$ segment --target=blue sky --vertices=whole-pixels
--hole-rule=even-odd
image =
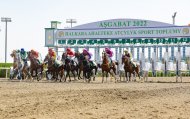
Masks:
[[[74,24],[74,26],[86,23],[92,22],[109,19],[124,18],[144,19],[149,20],[159,21],[168,23],[172,23],[172,14],[177,11],[176,21],[176,25],[186,25],[190,24],[190,17],[189,13],[190,9],[190,0],[0,0],[0,17],[12,17],[12,22],[8,24],[8,62],[12,62],[12,59],[9,54],[13,49],[17,49],[24,48],[27,50],[34,49],[38,50],[42,54],[42,58],[47,52],[47,48],[44,47],[45,41],[45,35],[44,28],[50,27],[50,21],[55,20],[63,22],[58,28],[63,28],[71,25],[65,23],[66,19],[72,18],[77,19],[77,24]],[[0,21],[0,62],[4,62],[4,58],[5,30],[5,24]]]

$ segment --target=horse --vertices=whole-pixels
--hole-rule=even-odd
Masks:
[[[44,67],[43,69],[44,64],[42,63],[39,64],[37,59],[35,58],[34,57],[30,51],[28,53],[27,51],[29,61],[31,62],[30,67],[30,72],[32,77],[37,77],[37,81],[40,81],[38,80],[42,79],[43,75],[43,71]],[[35,70],[35,75],[33,75],[33,74]],[[40,73],[39,71],[40,69]]]
[[[102,84],[104,81],[104,73],[106,73],[106,79],[107,81],[108,73],[109,73],[115,78],[115,82],[117,82],[117,80],[115,76],[116,74],[116,65],[118,65],[118,62],[112,62],[111,67],[109,63],[108,57],[105,51],[102,52],[102,57],[103,61],[101,65],[98,66],[102,69]],[[112,71],[114,72],[111,72]]]
[[[124,67],[126,79],[128,79],[127,76],[128,71],[129,73],[129,80],[126,81],[131,81],[131,74],[135,74],[135,72],[138,76],[140,80],[140,66],[138,65],[135,66],[137,67],[134,67],[129,58],[125,56],[122,56],[122,64],[124,64]]]
[[[58,67],[57,65],[56,67],[55,61],[56,63],[56,61],[49,57],[51,56],[47,55],[46,56],[44,60],[45,65],[47,62],[48,66],[48,70],[46,72],[46,78],[49,79],[49,74],[53,76],[51,78],[57,79],[56,80],[57,82],[58,78],[61,83],[62,81],[62,79],[64,75],[64,66],[61,62]]]
[[[10,73],[11,75],[10,74],[10,79],[14,79],[15,75],[17,75],[17,78],[20,79],[25,79],[27,74],[28,74],[28,69],[25,64],[23,60],[21,58],[19,50],[13,50],[11,54],[10,55],[12,58],[13,56],[13,70],[11,71],[14,71]]]
[[[71,59],[67,57],[66,53],[64,53],[63,52],[62,57],[61,59],[63,63],[64,65],[65,63],[64,68],[66,72],[66,75],[65,80],[65,82],[68,76],[69,78],[69,83],[71,80],[70,73],[71,71],[74,77],[74,81],[75,79],[76,81],[75,74],[76,71],[78,76],[78,64]]]
[[[95,81],[95,77],[97,73],[98,66],[95,64],[97,63],[91,62],[95,65],[91,66],[90,65],[90,61],[87,61],[87,59],[85,59],[84,55],[81,53],[77,52],[76,51],[75,56],[78,62],[79,72],[78,78],[79,80],[82,79],[80,75],[82,70],[83,72],[84,79],[85,78],[89,79],[88,80],[89,83],[90,81],[90,79],[93,74],[93,81]]]

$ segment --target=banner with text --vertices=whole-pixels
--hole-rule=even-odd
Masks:
[[[56,39],[84,39],[97,38],[95,39],[102,38],[162,38],[181,37],[189,37],[190,35],[190,27],[188,26],[179,26],[177,27],[158,27],[150,28],[152,27],[146,28],[140,28],[120,29],[116,28],[116,29],[79,29],[81,30],[75,29],[68,29],[56,30]]]

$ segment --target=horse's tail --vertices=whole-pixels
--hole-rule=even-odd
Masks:
[[[136,72],[140,80],[140,65],[137,65],[136,70]]]
[[[98,66],[95,66],[95,76],[97,74]]]

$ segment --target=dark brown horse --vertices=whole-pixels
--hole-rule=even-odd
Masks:
[[[78,77],[79,81],[81,79],[83,79],[80,75],[83,70],[83,66],[84,68],[83,64],[84,56],[83,58],[79,52],[76,52],[75,54],[75,58],[77,58],[78,62]]]
[[[46,56],[44,60],[45,61],[43,62],[48,64],[48,70],[46,72],[46,78],[48,79],[52,79],[52,78],[57,80],[55,80],[56,82],[59,78],[60,83],[61,82],[63,77],[64,77],[64,66],[65,65],[61,64],[58,66],[57,67],[55,62],[57,62],[51,58],[49,57],[51,56],[47,55]],[[50,78],[49,77],[49,73],[52,77]]]
[[[107,54],[105,54],[107,53],[103,51],[102,55],[103,61],[101,65],[102,66],[98,66],[101,67],[102,71],[102,84],[104,81],[104,73],[106,73],[106,79],[107,81],[108,73],[110,73],[114,78],[115,76],[115,81],[116,83],[117,81],[115,74],[116,76],[116,65],[118,65],[118,63],[116,62],[112,62],[111,65],[110,65]]]
[[[64,65],[64,68],[66,72],[65,82],[68,76],[69,77],[69,81],[70,83],[71,79],[70,73],[71,71],[74,77],[74,80],[76,80],[75,76],[75,72],[76,72],[78,76],[78,65],[75,63],[77,62],[75,62],[71,59],[68,57],[67,57],[66,53],[63,53],[62,55],[62,59],[61,59]]]
[[[124,56],[122,56],[122,65],[124,62],[124,68],[125,72],[126,80],[127,81],[131,81],[131,74],[135,74],[135,72],[138,76],[140,80],[140,67],[138,64],[136,67],[134,66],[133,65],[128,57]],[[128,80],[127,73],[129,73],[129,80]]]
[[[91,61],[87,61],[87,59],[85,59],[84,55],[82,53],[76,52],[75,54],[75,58],[77,58],[78,66],[79,73],[78,74],[78,78],[79,80],[82,79],[80,75],[83,70],[83,76],[86,80],[87,78],[89,83],[91,80],[91,76],[93,77],[93,81],[95,81],[95,77],[97,73],[98,66],[94,63]],[[89,65],[92,64],[94,65]]]
[[[43,69],[44,64],[43,63],[39,63],[37,59],[35,58],[34,57],[31,52],[28,52],[28,58],[30,61],[30,72],[32,77],[36,77],[38,81],[42,79],[43,75],[43,71],[44,67]],[[35,75],[33,74],[35,71]]]

